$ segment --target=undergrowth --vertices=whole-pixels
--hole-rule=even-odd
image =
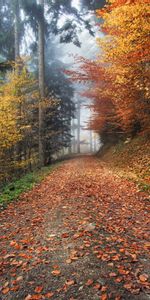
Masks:
[[[0,192],[0,208],[4,208],[8,205],[7,204],[14,200],[17,200],[22,193],[32,189],[35,185],[41,182],[51,171],[55,169],[58,164],[57,164],[46,167],[43,167],[42,169],[31,172],[25,175],[19,179],[15,180],[14,180],[10,183],[9,183],[4,186],[3,187]]]

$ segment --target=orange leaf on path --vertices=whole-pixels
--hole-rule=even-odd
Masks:
[[[50,273],[55,276],[59,276],[61,273],[61,271],[59,270],[55,270]]]
[[[53,292],[50,292],[44,295],[46,298],[47,299],[48,297],[48,299],[52,297],[54,294]]]
[[[107,300],[108,298],[106,293],[104,294],[99,298],[102,300]]]
[[[97,283],[94,285],[94,289],[100,290],[101,288],[101,284]]]
[[[73,280],[69,280],[65,283],[69,286],[76,284],[75,283],[75,281]]]
[[[86,281],[86,286],[91,286],[92,285],[94,281],[92,279],[88,279],[87,283]]]
[[[41,286],[39,286],[35,288],[35,292],[37,293],[41,293],[41,292],[43,289],[43,287]]]
[[[142,282],[146,282],[148,279],[148,275],[146,274],[142,274],[139,276],[139,280]]]
[[[8,287],[2,290],[2,294],[6,295],[9,291],[9,288]]]

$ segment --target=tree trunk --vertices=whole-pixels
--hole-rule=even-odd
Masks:
[[[16,63],[19,60],[20,56],[20,0],[14,0],[12,3],[13,8],[14,20],[14,57]],[[17,162],[21,161],[21,153],[22,149],[21,144],[19,141],[14,148],[14,156]],[[21,116],[21,103],[19,103],[17,108],[18,108],[17,114],[18,120],[19,120]],[[19,70],[19,65],[16,64],[15,69],[16,74],[19,74],[20,68]],[[20,170],[17,170],[18,174],[20,173]],[[19,121],[18,121],[18,125],[20,126]]]
[[[81,112],[80,101],[78,98],[77,107],[77,120],[78,124],[77,127],[78,125],[77,130],[77,153],[80,153],[80,129],[81,123],[80,125],[81,121]]]
[[[43,107],[42,103],[45,96],[45,60],[44,49],[45,51],[44,42],[44,0],[38,0],[38,3],[40,7],[41,13],[41,15],[39,19],[38,20],[38,52],[39,72],[39,89],[40,93],[39,106],[39,161],[40,167],[44,165],[44,156],[43,137],[43,123],[44,119],[43,114]]]
[[[91,130],[90,131],[90,151],[92,154],[93,150],[93,134]]]
[[[95,154],[97,150],[97,145],[96,134],[94,134],[94,150]]]
[[[72,151],[75,155],[76,149],[76,144],[75,131],[75,121],[73,117],[72,122],[72,136],[73,134],[72,143]]]
[[[19,58],[20,54],[20,9],[19,0],[15,0],[14,3],[14,17],[15,21],[14,25],[14,29],[15,45],[15,61]]]

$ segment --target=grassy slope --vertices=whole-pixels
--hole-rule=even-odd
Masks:
[[[105,162],[109,163],[110,168],[113,168],[116,173],[120,176],[128,178],[137,182],[142,189],[143,190],[147,190],[147,192],[150,188],[150,141],[144,138],[139,137],[132,140],[132,141],[127,144],[123,142],[111,147],[102,154],[102,158]]]
[[[43,167],[41,170],[37,170],[33,172],[27,174],[17,180],[15,180],[3,187],[3,188],[0,192],[0,208],[3,208],[10,202],[17,199],[22,193],[28,190],[31,190],[34,186],[36,184],[40,183],[58,164],[50,166],[47,167]]]

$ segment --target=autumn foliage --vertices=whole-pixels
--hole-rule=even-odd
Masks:
[[[38,165],[38,132],[39,128],[38,115],[39,111],[38,107],[39,97],[39,93],[37,83],[32,73],[29,73],[26,65],[26,61],[19,59],[16,63],[12,63],[12,70],[8,72],[1,82],[0,87],[0,183],[11,179],[13,175],[17,176],[33,168]],[[52,117],[56,111],[59,101],[52,95],[47,98],[43,99],[43,108],[46,118],[52,118]],[[48,124],[46,129],[47,138],[51,138],[52,133]]]
[[[144,0],[127,1],[123,0],[109,0],[103,9],[97,11],[97,16],[104,19],[100,29],[104,32],[104,36],[98,39],[99,55],[95,61],[91,61],[83,58],[78,58],[77,62],[81,68],[77,71],[67,71],[72,80],[78,81],[86,83],[90,83],[90,89],[89,87],[83,95],[92,99],[93,118],[90,125],[92,129],[99,133],[103,140],[111,140],[116,141],[127,136],[131,137],[140,133],[145,134],[149,133],[149,114],[150,110],[149,99],[150,94],[149,77],[150,73],[149,66],[149,41],[148,37],[150,28],[148,20],[149,14],[149,8],[148,1]]]

